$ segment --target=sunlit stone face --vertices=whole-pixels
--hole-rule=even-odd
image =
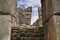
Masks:
[[[11,23],[11,16],[9,15],[0,15],[0,40],[8,40],[9,39],[10,40],[10,35]]]

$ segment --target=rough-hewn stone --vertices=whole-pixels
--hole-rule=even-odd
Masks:
[[[5,14],[6,13],[10,14],[14,14],[15,9],[14,11],[15,5],[16,5],[14,0],[0,0],[0,12],[1,12]]]
[[[52,0],[53,4],[52,3],[53,9],[53,13],[55,13],[60,12],[60,0]]]
[[[10,39],[10,34],[11,22],[11,16],[9,15],[0,15],[0,40],[6,40]]]
[[[53,21],[55,21],[55,25],[56,31],[57,40],[60,40],[60,16],[54,16],[55,20]]]

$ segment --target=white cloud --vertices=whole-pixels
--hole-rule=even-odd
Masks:
[[[37,16],[33,16],[31,19],[31,25],[40,17]]]
[[[31,25],[39,18],[38,15],[38,7],[33,7],[32,10],[31,21]]]

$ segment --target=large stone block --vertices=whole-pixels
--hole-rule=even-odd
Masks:
[[[57,40],[60,40],[60,16],[54,16],[55,21],[54,19],[55,23],[56,32]]]
[[[15,5],[15,1],[13,0],[0,0],[0,12],[1,12],[4,14],[8,13],[9,14],[13,14],[14,12]],[[2,13],[0,13],[0,14],[1,14]]]
[[[10,33],[11,29],[10,31],[11,27],[11,16],[9,15],[0,15],[0,40],[10,40]]]
[[[9,7],[8,3],[9,4],[7,0],[0,0],[0,12],[7,12],[8,14],[9,10],[9,9],[8,5]]]
[[[60,0],[52,0],[53,4],[52,3],[53,7],[53,13],[55,13],[60,12]]]

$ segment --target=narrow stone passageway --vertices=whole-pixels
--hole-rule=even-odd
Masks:
[[[0,0],[0,40],[60,40],[60,0]]]

